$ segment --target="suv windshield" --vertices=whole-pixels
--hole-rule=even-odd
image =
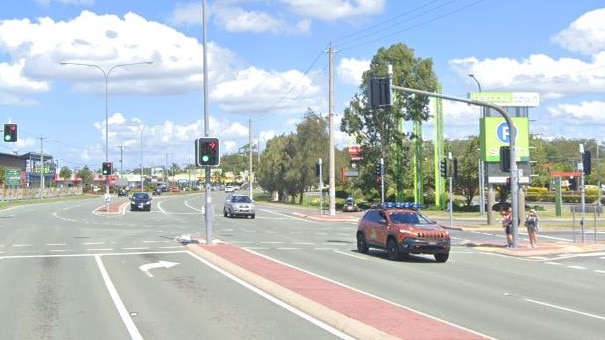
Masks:
[[[390,220],[395,224],[435,224],[431,220],[416,212],[394,212],[389,214]]]

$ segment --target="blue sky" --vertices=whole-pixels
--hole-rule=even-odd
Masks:
[[[252,126],[252,140],[263,148],[268,139],[293,130],[308,108],[328,114],[328,53],[329,44],[335,49],[334,92],[336,122],[354,94],[359,90],[360,78],[377,49],[401,42],[414,49],[417,57],[434,59],[434,68],[446,94],[464,98],[478,86],[467,74],[475,74],[484,91],[540,92],[540,106],[530,110],[531,131],[547,138],[592,138],[603,142],[605,99],[605,6],[598,0],[564,1],[477,0],[248,0],[206,0],[209,91],[209,135],[221,138],[222,154],[234,153],[249,141],[249,126]],[[115,65],[150,61],[154,64],[131,65],[114,68],[108,75],[109,157],[117,168],[121,157],[124,171],[139,167],[142,159],[145,167],[176,163],[182,166],[193,163],[194,140],[204,135],[202,24],[202,2],[130,0],[22,0],[3,3],[0,15],[0,120],[19,124],[19,142],[0,144],[0,153],[44,152],[59,160],[59,166],[100,168],[105,158],[105,78],[101,70],[91,67],[59,64],[63,62],[94,64],[107,71]],[[444,102],[445,136],[451,139],[479,135],[478,110],[465,104]],[[338,132],[336,139],[339,148],[348,145],[349,137]]]

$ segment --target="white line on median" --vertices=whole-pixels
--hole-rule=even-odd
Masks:
[[[138,330],[119,295],[114,285],[111,280],[107,271],[101,259],[101,255],[94,255],[95,259],[107,289],[130,335],[132,340],[142,340],[143,338]]]

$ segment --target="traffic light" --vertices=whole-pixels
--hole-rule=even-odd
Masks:
[[[569,189],[573,191],[577,191],[578,189],[578,187],[577,178],[574,177],[569,179]]]
[[[583,172],[585,175],[589,175],[591,172],[591,155],[590,151],[584,151],[582,154]]]
[[[110,162],[103,162],[102,165],[102,174],[106,176],[111,175],[112,173],[112,163]]]
[[[322,173],[322,163],[317,162],[315,166],[315,169],[316,177],[319,177]]]
[[[510,172],[510,147],[508,146],[501,146],[500,149],[500,161],[501,171],[504,172]]]
[[[4,141],[7,142],[16,142],[17,140],[17,124],[11,123],[7,123],[5,124],[4,125],[4,131],[3,129],[4,135]]]
[[[440,171],[441,177],[446,178],[447,178],[447,158],[443,158],[440,162]]]
[[[378,161],[375,166],[375,174],[380,177],[381,175],[382,177],[382,165],[380,161]]]
[[[388,77],[371,77],[369,80],[369,89],[368,87],[370,106],[373,108],[389,107],[392,106],[392,98],[391,79]]]
[[[220,164],[219,143],[219,139],[215,137],[204,137],[196,140],[195,146],[196,148],[196,166],[216,166]]]
[[[454,158],[453,161],[453,178],[457,178],[458,176],[458,163],[457,158]]]

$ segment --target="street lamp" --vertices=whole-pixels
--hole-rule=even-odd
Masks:
[[[145,125],[141,126],[140,139],[141,137],[141,156],[140,154],[141,160],[141,192],[144,192],[144,187],[143,164],[143,133],[144,129]]]
[[[480,154],[478,167],[479,171],[479,185],[480,215],[484,217],[485,209],[485,185],[484,180],[485,178],[484,173],[485,169],[484,164]],[[469,77],[473,79],[477,84],[479,92],[483,92],[482,91],[481,85],[477,78],[473,74],[469,74]],[[482,106],[481,110],[484,118],[485,116],[485,112],[486,108]]]
[[[469,74],[470,79],[471,78],[476,82],[478,86],[479,92],[482,92],[481,84],[480,83],[476,77],[475,78],[474,74]]]
[[[98,65],[92,64],[72,62],[60,62],[61,65],[75,65],[91,67],[97,68],[99,70],[103,73],[105,80],[105,162],[109,162],[108,149],[108,136],[109,138],[108,129],[108,79],[111,72],[115,69],[121,67],[134,65],[149,64],[153,64],[153,61],[146,61],[144,62],[138,62],[121,64],[117,64],[112,66],[107,70]],[[109,179],[110,178],[106,177],[105,184],[105,192],[107,196],[109,193]]]

